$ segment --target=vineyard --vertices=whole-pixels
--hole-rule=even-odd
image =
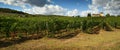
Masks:
[[[113,28],[119,29],[120,27],[120,17],[69,17],[49,16],[42,17],[40,16],[34,17],[28,16],[30,17],[13,17],[14,15],[10,16],[6,15],[2,16],[1,14],[0,19],[0,38],[8,38],[17,39],[15,38],[20,39],[26,38],[29,39],[36,39],[44,37],[55,38],[65,38],[72,37],[76,35],[81,32],[84,32],[90,34],[97,34],[101,33],[99,31],[102,29],[108,31],[114,31]],[[16,16],[20,16],[18,15],[16,15]]]

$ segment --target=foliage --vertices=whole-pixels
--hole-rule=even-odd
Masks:
[[[13,34],[14,34],[21,37],[23,36],[24,37],[29,37],[27,36],[36,34],[40,36],[41,37],[42,37],[46,36],[53,37],[57,34],[62,34],[62,32],[60,33],[61,30],[74,30],[79,29],[83,31],[84,32],[93,34],[95,33],[99,33],[99,31],[101,28],[107,30],[104,28],[110,29],[108,30],[112,30],[112,28],[118,28],[120,25],[120,17],[103,17],[105,18],[97,17],[87,17],[89,18],[83,17],[74,17],[74,18],[72,17],[52,16],[51,15],[45,16],[38,15],[34,17],[31,16],[33,15],[26,15],[29,17],[14,17],[19,15],[17,15],[16,13],[16,15],[12,16],[14,15],[8,15],[10,16],[5,15],[1,15],[0,18],[0,31],[1,33],[6,35],[6,37],[10,37],[12,33]]]
[[[106,14],[106,17],[110,17],[111,16],[108,12],[108,14]]]
[[[5,13],[10,13],[21,14],[28,14],[20,11],[19,11],[6,8],[0,8],[0,12]]]
[[[91,13],[88,13],[87,17],[91,17]]]

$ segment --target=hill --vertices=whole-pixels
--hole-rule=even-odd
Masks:
[[[11,9],[7,8],[0,8],[0,13],[9,13],[20,14],[26,14],[28,13],[24,13],[24,12]]]
[[[69,17],[67,16],[55,15],[48,15],[36,14],[30,14],[20,11],[7,8],[0,8],[0,13],[1,15],[0,16],[11,16],[16,17],[14,16],[19,17],[17,16],[24,17]]]

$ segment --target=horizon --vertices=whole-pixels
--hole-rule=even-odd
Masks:
[[[0,3],[0,8],[8,8],[20,11],[31,14],[35,14],[50,15],[56,15],[71,16],[79,16],[77,15],[83,16],[87,16],[88,13],[97,14],[101,12],[105,12],[103,13],[106,14],[108,13],[112,15],[119,15],[120,13],[120,0],[73,0],[75,1],[71,0],[63,0],[65,1],[59,0],[30,0],[32,1],[28,0],[20,0],[22,1],[18,0],[1,0]]]

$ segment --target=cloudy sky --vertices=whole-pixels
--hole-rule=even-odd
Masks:
[[[17,10],[29,13],[30,14],[37,14],[52,15],[58,15],[73,16],[79,15],[82,16],[86,16],[88,12],[89,13],[97,13],[104,12],[104,14],[107,14],[108,13],[112,15],[120,15],[120,0],[0,0],[0,8],[8,8]]]

